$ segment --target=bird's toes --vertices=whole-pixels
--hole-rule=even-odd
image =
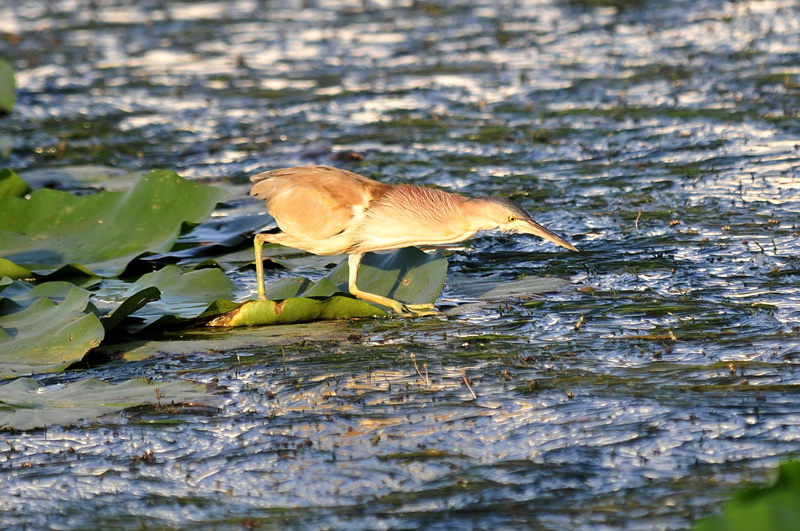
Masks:
[[[435,304],[431,303],[425,303],[423,304],[404,304],[404,307],[410,310],[436,310]]]
[[[434,304],[406,304],[402,306],[407,316],[425,316],[436,315],[440,313]]]

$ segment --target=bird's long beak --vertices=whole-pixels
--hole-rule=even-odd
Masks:
[[[531,219],[527,219],[525,225],[519,227],[520,232],[534,235],[576,252],[580,251],[570,243]]]

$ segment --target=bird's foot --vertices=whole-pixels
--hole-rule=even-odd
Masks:
[[[439,313],[434,304],[429,303],[421,304],[414,304],[404,303],[391,298],[362,291],[352,286],[350,286],[350,293],[357,298],[371,302],[390,309],[392,314],[404,317],[435,315]]]
[[[371,294],[366,294],[370,297],[359,296],[358,298],[369,301],[382,307],[391,309],[390,315],[400,317],[415,317],[435,315],[440,314],[434,304],[409,304],[385,297],[375,296]]]
[[[400,317],[416,317],[436,315],[440,313],[433,304],[407,304],[390,299],[382,300],[377,304],[391,308],[391,314]]]
[[[427,316],[436,315],[440,313],[434,304],[427,303],[429,304],[401,304],[401,314],[405,316]]]

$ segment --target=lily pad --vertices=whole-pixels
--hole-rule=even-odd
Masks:
[[[10,261],[0,257],[0,277],[6,277],[14,279],[30,279],[35,276],[33,272]]]
[[[199,225],[179,239],[179,243],[215,243],[230,247],[237,245],[245,241],[245,234],[252,234],[261,229],[273,220],[267,214],[254,214],[232,217],[227,216],[221,217],[216,217]]]
[[[458,297],[465,297],[483,300],[505,299],[511,297],[524,297],[537,294],[556,291],[568,285],[568,281],[554,277],[527,277],[511,280],[505,279],[496,274],[481,278],[453,275],[447,284]]]
[[[10,169],[2,169],[0,172],[0,199],[7,197],[22,197],[30,191],[30,188],[26,182]]]
[[[359,288],[365,291],[398,300],[405,303],[414,304],[434,303],[441,294],[447,274],[447,260],[441,252],[426,253],[414,247],[409,247],[390,253],[382,254],[368,253],[364,256],[359,270],[357,282]],[[346,292],[349,272],[348,264],[345,260],[325,277],[341,291]],[[315,293],[318,297],[322,293]]]
[[[359,271],[357,283],[362,290],[395,299],[411,304],[434,303],[442,292],[447,272],[447,259],[440,253],[426,253],[416,248],[410,247],[387,254],[367,253],[363,258]],[[324,277],[315,283],[301,277],[286,279],[267,286],[267,297],[276,300],[299,296],[308,297],[325,297],[348,292],[349,267],[346,259],[341,262]]]
[[[118,384],[109,384],[94,379],[90,379],[48,388],[29,378],[21,378],[0,387],[0,428],[10,428],[18,430],[28,430],[56,425],[71,425],[83,421],[94,421],[105,415],[131,407],[149,404],[164,407],[172,404],[211,400],[203,385],[182,381],[175,381],[162,383],[150,382],[143,378],[131,380]]]
[[[224,263],[236,263],[236,266],[253,261],[252,240],[252,235],[261,229],[272,220],[271,216],[260,214],[253,214],[244,216],[228,217],[215,217],[195,227],[189,232],[181,236],[176,243],[176,248],[170,251],[147,257],[147,260],[161,262],[176,262],[182,264],[195,263],[199,260],[218,260],[217,264]],[[247,248],[244,252],[240,253],[243,247]]]
[[[112,277],[121,273],[131,261],[143,254],[168,251],[177,239],[184,224],[197,224],[208,218],[214,207],[224,194],[222,190],[184,180],[171,171],[155,170],[148,172],[131,190],[123,192],[102,192],[80,197],[56,190],[42,189],[34,191],[27,200],[15,197],[0,198],[0,257],[38,274],[51,272],[69,264],[82,264],[99,275]]]
[[[0,112],[10,112],[13,108],[15,100],[15,94],[16,82],[14,72],[12,66],[7,60],[0,58]]]
[[[749,488],[738,493],[725,506],[721,514],[703,520],[694,527],[695,531],[734,531],[800,529],[800,461],[793,461],[780,465],[775,483],[766,488]]]
[[[364,301],[344,296],[331,296],[320,300],[301,297],[288,298],[282,301],[261,300],[249,301],[237,308],[210,321],[208,326],[221,326],[225,327],[301,323],[319,320],[327,320],[351,318],[385,316],[385,312]]]
[[[349,270],[346,259],[315,284],[304,278],[287,279],[267,288],[267,294],[271,301],[249,301],[235,309],[210,321],[208,326],[244,326],[299,323],[320,320],[383,316],[387,315],[385,311],[372,303],[346,296]],[[434,303],[442,291],[447,271],[447,259],[440,253],[429,254],[414,248],[406,248],[389,254],[366,254],[359,269],[358,286],[363,290],[411,304]]]
[[[275,282],[266,284],[266,295],[269,300],[282,300],[297,296],[301,293],[305,293],[310,291],[314,288],[315,283],[304,277],[297,276],[279,280]]]
[[[149,303],[160,299],[161,293],[159,289],[155,287],[147,287],[135,293],[128,297],[117,306],[101,320],[106,332],[114,329],[127,317]]]
[[[90,292],[70,285],[62,300],[57,302],[48,297],[29,293],[30,286],[19,282],[6,282],[0,298],[0,380],[34,373],[57,372],[78,361],[91,349],[98,346],[106,334],[98,317],[90,311]]]
[[[341,321],[330,320],[300,324],[296,323],[266,327],[234,328],[190,328],[177,331],[167,331],[156,338],[152,337],[137,339],[123,343],[105,343],[89,354],[94,362],[103,362],[113,360],[137,361],[155,356],[173,357],[178,356],[204,354],[217,356],[221,353],[312,343],[346,342],[353,332],[352,328]]]
[[[179,323],[187,320],[218,315],[241,305],[231,301],[237,290],[236,286],[220,269],[212,268],[183,272],[178,266],[170,265],[155,272],[144,275],[127,290],[126,299],[147,297],[147,290],[158,289],[160,293],[159,299],[152,299],[132,315],[141,319],[142,323],[131,328],[138,331],[148,326]]]
[[[112,305],[108,315],[98,319],[98,315],[103,313],[92,301],[93,293],[75,286],[68,282],[47,282],[34,286],[24,282],[14,281],[6,277],[0,280],[0,379],[46,372],[57,372],[82,359],[86,353],[99,345],[106,335],[129,315],[148,303],[160,297],[160,291],[155,287],[146,288],[125,299],[121,304]]]

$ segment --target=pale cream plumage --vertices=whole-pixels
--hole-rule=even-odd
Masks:
[[[250,178],[254,183],[250,194],[266,202],[268,211],[276,221],[281,232],[260,234],[255,237],[256,266],[259,298],[265,299],[262,253],[263,242],[275,243],[321,255],[349,254],[349,290],[354,296],[386,306],[397,312],[433,309],[433,305],[409,305],[378,295],[361,291],[356,284],[358,269],[363,254],[367,252],[396,249],[413,245],[434,245],[458,242],[473,236],[477,231],[495,229],[536,235],[574,251],[575,247],[535,222],[518,204],[503,198],[470,198],[436,189],[405,184],[393,185],[380,183],[349,171],[323,166],[278,169],[258,174]]]

